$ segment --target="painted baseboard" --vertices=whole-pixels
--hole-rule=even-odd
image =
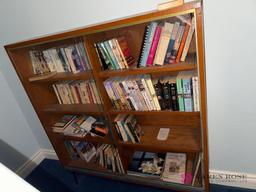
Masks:
[[[23,178],[27,177],[33,170],[36,166],[40,164],[45,158],[49,159],[53,159],[58,160],[58,158],[54,150],[45,149],[41,149],[38,151],[27,161],[16,171],[16,174]]]
[[[256,189],[256,174],[252,174],[246,173],[236,172],[220,170],[212,170],[214,169],[210,170],[210,183],[214,184],[218,184],[220,185],[236,187],[252,189]]]
[[[210,169],[210,183],[228,186],[238,187],[243,188],[256,189],[256,174],[252,174],[244,173],[219,170],[212,169],[211,171]],[[54,150],[42,149],[41,149],[33,155],[29,160],[22,165],[16,172],[20,177],[24,178],[32,172],[34,168],[42,162],[45,158],[58,160],[58,158]]]

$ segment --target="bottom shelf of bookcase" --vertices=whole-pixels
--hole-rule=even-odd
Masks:
[[[86,166],[83,162],[73,161],[64,167],[67,169],[74,172],[83,173],[95,176],[97,176],[109,179],[127,182],[129,183],[133,183],[146,186],[156,187],[166,189],[170,189],[180,191],[190,191],[197,192],[204,191],[204,188],[200,186],[194,186],[176,183],[168,182],[163,181],[159,179],[153,179],[145,177],[134,176],[125,174],[120,174],[106,171],[105,169],[101,170],[98,166],[94,167],[90,166]]]

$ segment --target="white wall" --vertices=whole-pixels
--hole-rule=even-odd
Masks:
[[[255,151],[256,141],[255,137],[256,133],[256,110],[255,112],[256,101],[254,98],[256,94],[255,80],[256,64],[256,41],[255,37],[256,31],[256,0],[239,1],[225,0],[206,0],[204,13],[205,17],[205,37],[207,72],[208,102],[210,160],[210,168],[215,169],[237,171],[251,173],[256,173],[256,155]]]
[[[255,23],[256,17],[256,1],[252,0],[248,0],[243,2],[227,0],[223,1],[219,0],[208,0],[204,2],[205,6],[205,22],[207,82],[208,90],[209,129],[210,167],[212,169],[228,170],[233,171],[256,173],[256,169],[255,162],[256,156],[253,149],[256,144],[254,137],[256,133],[254,117],[256,114],[254,111],[255,101],[253,98],[256,92],[253,83],[253,73],[256,69],[254,53],[255,45],[254,35],[256,31]],[[156,4],[167,0],[124,0],[92,1],[76,0],[72,1],[64,0],[57,0],[53,1],[49,0],[40,1],[30,0],[17,1],[2,0],[0,3],[0,26],[1,45],[57,32],[126,16],[154,9]],[[0,49],[0,59],[1,67],[11,89],[14,94],[32,132],[41,147],[49,148],[50,146],[45,136],[44,132],[40,131],[41,126],[23,90],[5,53]]]

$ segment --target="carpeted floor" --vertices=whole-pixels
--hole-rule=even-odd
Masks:
[[[32,185],[42,192],[167,192],[171,192],[173,191],[160,189],[158,188],[148,187],[122,182],[100,178],[101,177],[96,177],[83,174],[84,175],[79,175],[79,184],[76,184],[72,173],[61,166],[58,161],[54,160],[50,160],[46,159],[40,165],[36,167],[33,171],[26,179]],[[211,185],[211,191],[214,192],[255,192],[254,190],[250,190],[244,189],[227,187],[219,185]]]

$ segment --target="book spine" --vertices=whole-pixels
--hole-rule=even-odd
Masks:
[[[127,95],[127,96],[131,102],[131,108],[134,110],[139,110],[134,99],[131,95],[131,93],[128,87],[126,80],[123,80],[122,83],[124,89]]]
[[[121,48],[117,39],[115,38],[114,40],[113,38],[113,42],[114,44],[117,48],[120,58],[120,59],[124,66],[124,68],[129,68],[129,66],[126,60]]]
[[[111,63],[113,64],[115,69],[120,69],[120,67],[117,60],[116,59],[110,45],[110,42],[108,41],[103,42],[104,45],[110,57],[110,59],[113,61]]]
[[[152,66],[153,64],[153,62],[155,55],[157,47],[161,33],[162,28],[161,26],[157,26],[155,32],[151,47],[148,55],[147,62],[146,61],[147,66]]]
[[[178,111],[179,109],[178,101],[177,97],[176,84],[177,83],[170,83],[171,98],[172,106],[172,110],[174,111]]]
[[[113,54],[113,56],[117,66],[118,66],[118,69],[124,69],[125,67],[125,65],[124,65],[122,60],[120,56],[120,54],[117,48],[117,46],[116,46],[114,41],[113,40],[113,39],[109,40],[108,39],[108,43],[110,47]]]
[[[186,24],[183,35],[180,45],[177,55],[176,60],[175,59],[176,63],[179,62],[184,48],[186,40],[190,27],[190,25],[188,24]]]
[[[179,22],[175,22],[171,36],[168,47],[165,57],[165,63],[169,63],[169,62],[173,48],[175,42],[179,27],[180,23]]]
[[[169,23],[165,22],[165,24],[162,30],[161,34],[157,48],[155,57],[154,61],[154,65],[163,65],[164,63],[165,55],[167,51],[168,46],[174,26],[174,24]]]
[[[166,109],[163,97],[163,93],[162,89],[161,84],[160,82],[156,82],[155,84],[154,82],[154,87],[158,101],[160,105],[161,110],[162,110]]]
[[[185,111],[184,104],[184,98],[183,93],[182,80],[181,78],[177,78],[176,82],[177,90],[178,99],[179,107],[179,111]]]
[[[137,78],[136,81],[137,85],[142,96],[142,98],[143,98],[148,110],[153,110],[153,107],[151,105],[150,100],[147,96],[146,90],[143,84],[141,79],[139,78]]]
[[[165,82],[162,84],[163,90],[163,97],[166,109],[171,109],[172,105],[171,107],[171,96],[169,82]]]
[[[199,96],[199,88],[198,81],[198,77],[192,77],[192,80],[193,94],[194,110],[195,111],[200,111],[200,107]]]
[[[66,66],[67,72],[71,72],[72,70],[67,57],[65,52],[64,48],[60,48],[60,51],[63,59],[64,59]]]
[[[58,92],[55,84],[52,85],[53,88],[59,103],[59,104],[63,104],[63,103],[60,96]]]
[[[143,41],[141,47],[140,54],[137,67],[139,68],[142,67],[142,60],[145,53],[145,50],[146,46],[149,36],[151,28],[150,26],[152,25],[147,25],[147,26],[144,32]]]
[[[184,47],[181,58],[180,60],[183,61],[185,61],[189,48],[191,42],[195,29],[195,18],[193,17],[192,19],[191,26],[188,33],[186,41]]]
[[[128,42],[126,40],[124,36],[120,36],[122,37],[117,38],[118,43],[121,49],[126,61],[128,65],[129,66],[133,65],[135,61],[131,53],[131,50],[129,49]]]
[[[146,96],[148,99],[152,110],[157,110],[157,109],[154,103],[153,98],[148,87],[145,79],[143,75],[140,76],[140,77],[143,85],[145,89],[145,92]]]
[[[157,23],[155,22],[151,22],[149,28],[149,30],[148,35],[146,40],[144,52],[143,51],[142,58],[140,63],[140,67],[146,67],[148,55],[149,55],[150,50],[153,40],[155,32],[157,25]]]
[[[68,62],[73,73],[77,73],[80,71],[77,70],[72,58],[72,51],[71,47],[67,47],[65,48],[64,49],[64,50],[66,54],[68,61]]]
[[[193,109],[192,94],[191,82],[191,78],[183,78],[182,81],[183,86],[184,102],[185,111],[192,111]]]

